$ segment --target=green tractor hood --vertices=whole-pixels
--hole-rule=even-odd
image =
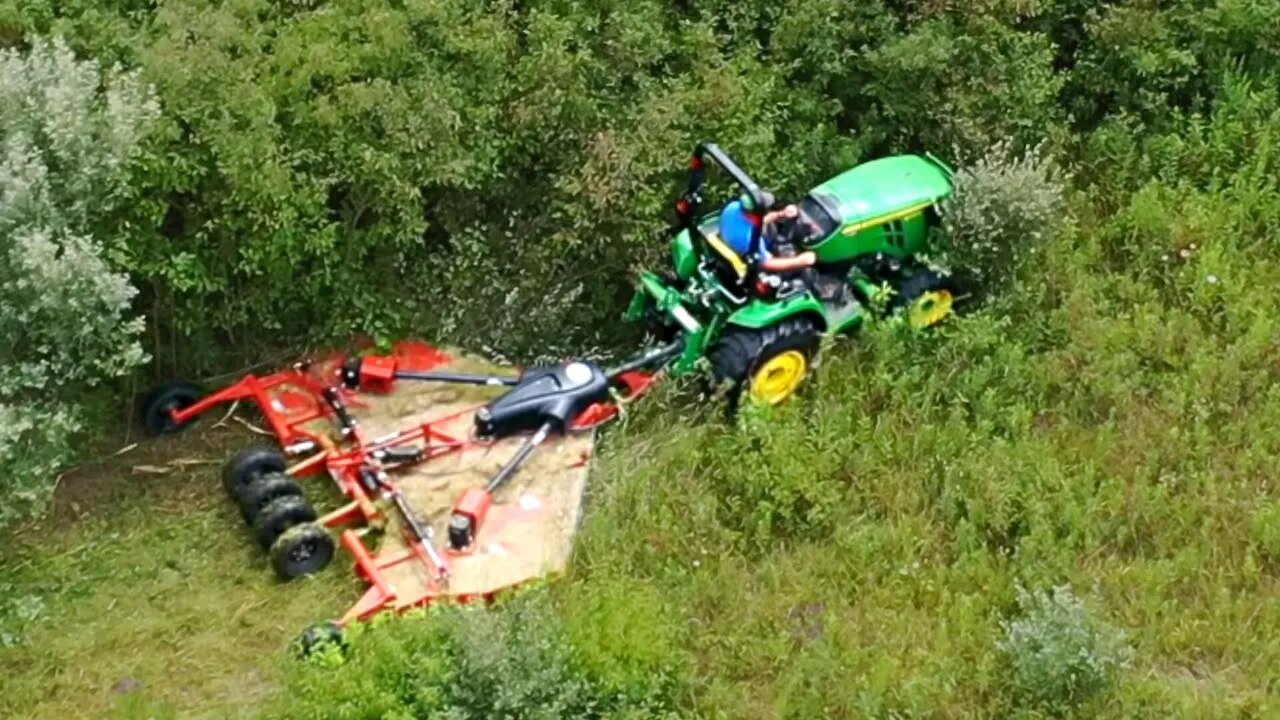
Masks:
[[[820,262],[836,262],[875,252],[902,258],[920,250],[925,240],[930,212],[953,193],[952,170],[931,155],[897,155],[873,160],[854,167],[815,187],[801,203],[802,211],[821,232],[808,243],[818,253]]]
[[[900,155],[873,160],[849,169],[814,188],[810,193],[839,215],[843,227],[886,221],[885,217],[929,206],[952,193],[952,171],[940,162],[930,157],[914,155]]]

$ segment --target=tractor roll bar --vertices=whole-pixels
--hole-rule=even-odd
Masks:
[[[751,213],[762,216],[775,202],[774,196],[760,187],[735,161],[716,144],[711,142],[704,142],[697,145],[689,162],[690,174],[687,187],[677,203],[677,214],[678,218],[677,231],[683,229],[693,229],[693,221],[699,214],[702,199],[700,191],[705,177],[705,163],[708,158],[728,173],[735,183],[739,185],[755,206]]]

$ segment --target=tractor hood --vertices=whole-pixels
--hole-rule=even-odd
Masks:
[[[950,169],[933,158],[916,155],[898,155],[872,160],[846,171],[814,188],[810,194],[836,215],[840,224],[846,226],[860,224],[911,208],[930,205],[950,195],[953,189]]]

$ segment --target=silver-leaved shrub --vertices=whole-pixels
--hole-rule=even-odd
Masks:
[[[1100,696],[1114,684],[1120,671],[1131,664],[1132,652],[1122,631],[1092,614],[1068,586],[1058,586],[1049,591],[1032,592],[1018,587],[1019,617],[1002,623],[1005,636],[998,644],[1009,664],[1008,682],[1019,704],[1057,715],[1065,714]]]
[[[943,204],[943,263],[987,290],[1013,280],[1027,258],[1033,256],[1037,249],[1060,232],[1066,219],[1066,186],[1062,171],[1039,145],[1019,154],[1008,141],[994,143],[980,158],[956,170],[954,194]]]
[[[61,38],[35,40],[28,51],[0,50],[0,339],[0,361],[5,369],[0,375],[0,467],[7,469],[0,487],[0,526],[38,514],[46,507],[59,469],[74,458],[72,440],[81,428],[84,390],[124,374],[146,360],[138,339],[144,322],[130,311],[136,293],[127,276],[111,267],[99,225],[128,194],[131,161],[136,157],[143,136],[160,111],[152,91],[135,74],[77,58]]]

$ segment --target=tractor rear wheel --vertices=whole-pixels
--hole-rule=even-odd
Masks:
[[[958,292],[958,287],[953,278],[931,270],[918,270],[903,281],[897,289],[897,293],[889,304],[890,314],[902,314],[911,328],[920,329],[935,326],[952,314],[954,300]]]
[[[716,385],[729,382],[728,399],[731,410],[739,407],[744,391],[750,403],[760,405],[777,405],[792,396],[807,377],[810,365],[819,345],[819,334],[813,319],[806,317],[795,317],[765,328],[756,329],[734,328],[726,331],[710,353]]]

